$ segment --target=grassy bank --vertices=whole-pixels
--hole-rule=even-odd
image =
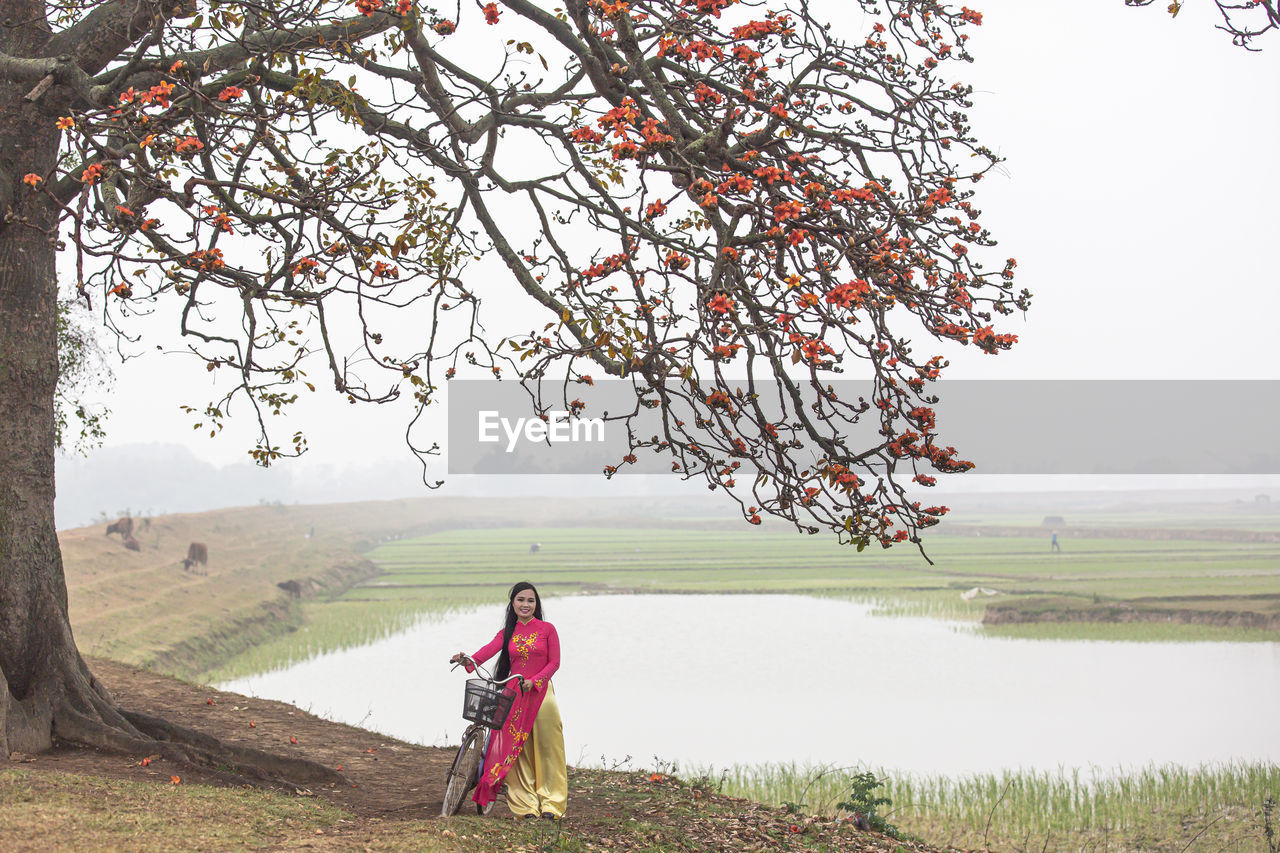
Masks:
[[[1269,798],[1280,803],[1280,768],[1273,764],[1241,763],[1190,769],[1174,766],[1148,768],[1131,772],[1103,773],[1089,780],[1080,773],[1017,771],[952,779],[944,777],[917,778],[885,776],[882,794],[892,802],[880,809],[900,830],[939,843],[964,849],[1033,850],[1129,850],[1158,851],[1211,850],[1268,851],[1263,805]],[[704,773],[729,794],[819,814],[831,813],[849,795],[848,770],[770,764]],[[1271,816],[1273,830],[1280,833],[1280,812]]]

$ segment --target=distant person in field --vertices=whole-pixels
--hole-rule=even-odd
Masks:
[[[1053,531],[1051,534],[1051,552],[1061,552],[1061,547],[1060,545],[1057,531]]]
[[[542,620],[542,607],[535,587],[527,582],[519,582],[510,591],[504,626],[489,643],[470,656],[463,653],[454,654],[452,661],[464,663],[469,671],[498,654],[496,678],[500,680],[514,674],[520,676],[521,692],[514,703],[503,728],[493,730],[473,800],[482,808],[494,800],[505,777],[507,788],[507,805],[516,817],[559,820],[566,814],[568,789],[567,770],[561,718],[550,678],[560,666],[560,649],[555,626]]]

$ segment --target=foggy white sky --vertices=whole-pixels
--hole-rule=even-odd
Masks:
[[[1120,1],[1069,5],[992,0],[974,3],[985,15],[983,27],[970,30],[975,65],[947,72],[977,85],[977,104],[971,115],[977,137],[1008,158],[1000,172],[987,177],[975,202],[1001,246],[996,252],[1019,259],[1019,283],[1035,292],[1032,312],[1007,324],[1022,340],[1014,350],[995,357],[955,348],[950,378],[1279,378],[1272,355],[1280,298],[1267,229],[1273,227],[1272,200],[1280,196],[1280,171],[1270,167],[1268,154],[1280,129],[1280,107],[1270,85],[1280,70],[1280,37],[1264,39],[1261,55],[1234,48],[1225,34],[1213,28],[1217,13],[1210,0],[1189,0],[1175,21],[1159,5],[1131,10]],[[182,443],[201,459],[218,465],[246,461],[254,432],[246,421],[215,440],[195,431],[178,404],[203,405],[213,397],[210,375],[192,358],[148,355],[118,366],[111,396],[108,446],[153,442]],[[307,431],[312,449],[305,460],[285,464],[308,468],[360,466],[395,460],[414,465],[403,443],[405,408],[353,406],[323,391],[294,408],[295,423]],[[851,38],[860,38],[866,26],[839,2],[834,21]]]

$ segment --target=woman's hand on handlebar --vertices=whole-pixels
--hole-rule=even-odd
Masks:
[[[470,656],[463,652],[459,652],[450,658],[450,663],[467,665],[471,664],[471,660]]]
[[[523,692],[530,692],[535,688],[535,683],[527,678],[521,677],[520,680],[520,685]]]

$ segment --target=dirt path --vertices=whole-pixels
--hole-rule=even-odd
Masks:
[[[451,750],[413,745],[361,729],[324,720],[282,702],[247,697],[195,685],[127,665],[101,659],[91,659],[90,667],[123,707],[162,716],[176,723],[206,732],[234,744],[307,759],[339,769],[352,783],[351,787],[314,788],[310,792],[355,815],[388,818],[421,818],[439,815],[443,781],[453,754]],[[132,759],[65,745],[23,764],[28,769],[48,769],[133,780],[151,779],[167,783],[172,775],[182,775],[184,782],[225,784],[225,778],[216,773],[174,765],[158,759],[141,768]]]

